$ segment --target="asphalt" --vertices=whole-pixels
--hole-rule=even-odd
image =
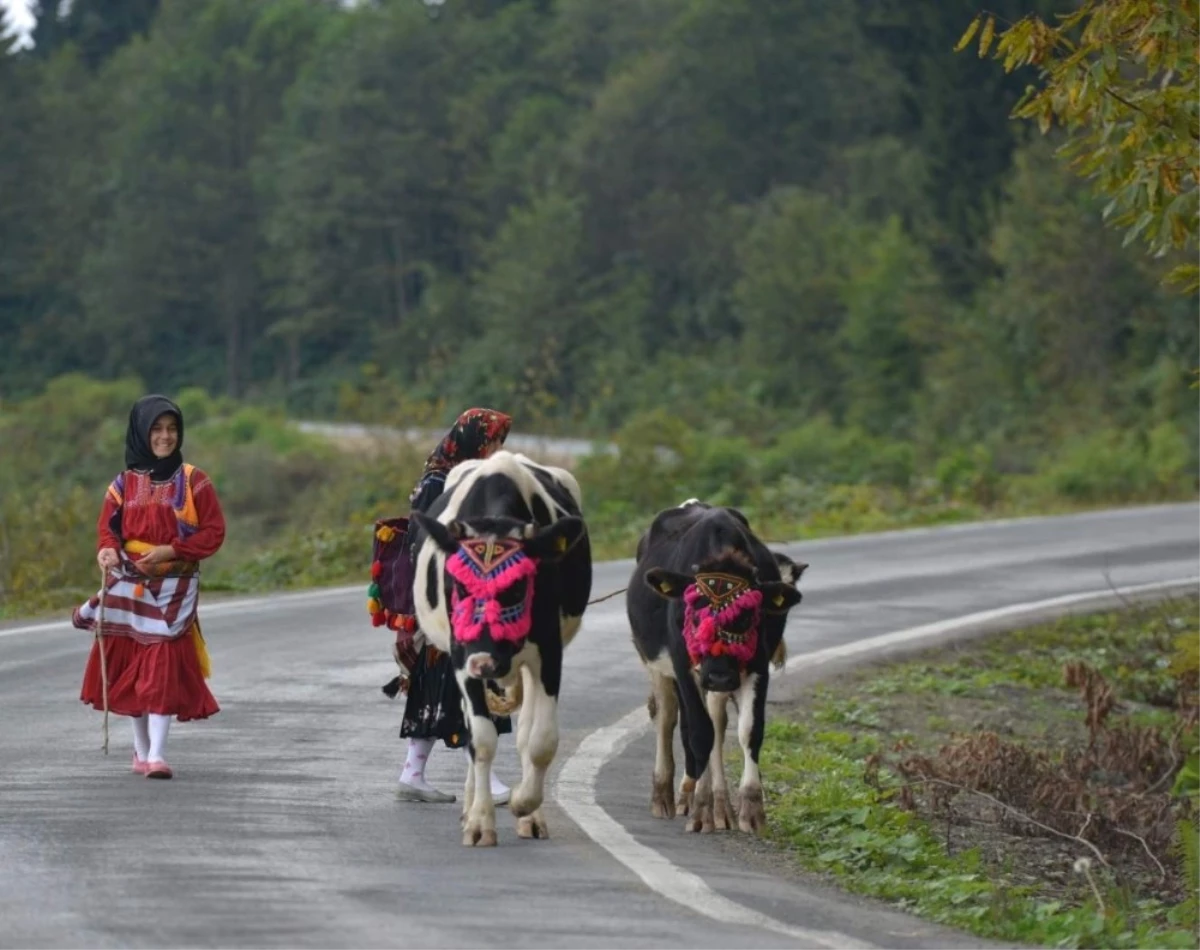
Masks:
[[[519,840],[511,816],[499,814],[500,847],[477,851],[459,845],[458,806],[398,804],[391,793],[404,752],[398,731],[401,708],[378,690],[394,674],[387,634],[368,625],[363,590],[354,588],[210,604],[202,611],[221,713],[207,722],[173,725],[169,754],[177,779],[154,783],[129,774],[129,723],[113,718],[111,755],[100,754],[101,716],[77,701],[89,637],[64,626],[0,625],[0,885],[0,946],[29,947],[754,947],[844,945],[956,947],[985,945],[750,859],[728,837],[685,835],[681,822],[653,820],[648,807],[653,750],[647,735],[639,736],[593,775],[597,805],[669,874],[695,875],[711,893],[773,920],[779,928],[723,921],[666,898],[549,801],[550,841]],[[787,552],[811,564],[786,634],[793,657],[971,613],[1063,595],[1195,576],[1200,560],[1200,509],[1191,504],[831,540],[786,546]],[[559,765],[591,734],[645,704],[646,686],[624,622],[624,599],[617,597],[593,607],[568,653],[561,707]],[[428,769],[434,784],[459,793],[464,765],[461,754],[438,749]],[[632,565],[618,561],[596,566],[595,596],[625,586]],[[511,737],[502,737],[499,772],[511,784],[518,776]],[[804,686],[803,668],[773,681],[775,700]]]

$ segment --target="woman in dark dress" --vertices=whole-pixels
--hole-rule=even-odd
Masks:
[[[397,796],[400,800],[430,802],[454,802],[456,797],[431,787],[425,779],[425,767],[436,740],[441,740],[450,748],[466,747],[469,736],[462,709],[461,696],[449,655],[424,642],[424,636],[399,631],[396,643],[396,661],[408,670],[407,699],[400,734],[408,743],[406,762],[400,776]],[[443,492],[447,475],[454,466],[466,460],[486,458],[503,445],[511,426],[511,417],[495,410],[475,408],[462,413],[453,426],[427,460],[421,477],[410,495],[410,510],[425,512]],[[506,802],[510,790],[494,776],[492,793],[498,804]],[[499,733],[511,733],[511,720],[507,716],[494,718]],[[415,559],[415,552],[408,548],[408,555]]]

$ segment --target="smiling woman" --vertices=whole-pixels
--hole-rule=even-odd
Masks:
[[[126,436],[125,469],[109,486],[98,523],[97,561],[104,575],[102,590],[74,612],[74,625],[98,633],[84,676],[81,699],[94,707],[131,717],[134,725],[133,772],[152,778],[172,778],[172,771],[165,761],[166,740],[172,715],[183,721],[207,718],[220,710],[207,686],[208,660],[197,618],[200,561],[217,552],[225,537],[225,520],[213,485],[203,471],[183,462],[184,418],[177,404],[159,394],[140,398],[131,410]]]

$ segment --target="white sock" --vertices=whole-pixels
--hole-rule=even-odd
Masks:
[[[148,761],[150,741],[147,718],[144,714],[144,716],[130,717],[133,729],[133,741],[135,754],[140,761]]]
[[[147,717],[149,721],[149,743],[148,760],[154,762],[165,761],[168,731],[171,721],[171,716],[151,713]]]
[[[415,787],[424,788],[428,787],[424,777],[426,763],[434,745],[434,739],[419,739],[409,738],[406,759],[400,778],[401,782]]]

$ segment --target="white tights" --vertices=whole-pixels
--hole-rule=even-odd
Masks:
[[[131,718],[133,726],[135,752],[140,761],[165,761],[168,734],[172,716],[152,713]]]
[[[425,768],[435,743],[434,739],[424,739],[410,738],[408,741],[406,759],[400,778],[400,782],[419,788],[429,788],[425,775]],[[493,769],[491,776],[491,788],[493,795],[500,795],[510,789],[499,779]],[[464,746],[463,751],[464,755],[470,755]]]

